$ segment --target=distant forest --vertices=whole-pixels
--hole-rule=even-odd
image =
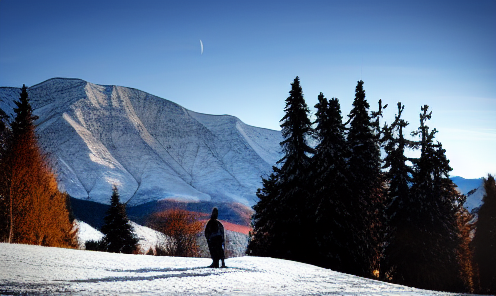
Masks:
[[[247,254],[280,258],[304,262],[351,274],[422,288],[442,291],[496,293],[496,188],[492,175],[484,180],[486,194],[476,220],[463,206],[466,197],[458,192],[449,177],[451,169],[442,144],[435,139],[437,131],[426,125],[433,115],[426,104],[421,108],[419,126],[410,136],[404,133],[409,124],[402,116],[405,107],[400,102],[392,124],[382,124],[383,110],[388,106],[379,101],[377,111],[370,111],[370,106],[365,98],[364,81],[358,81],[352,109],[345,122],[342,117],[339,100],[335,98],[327,100],[321,92],[317,99],[315,123],[309,120],[310,111],[304,100],[300,79],[296,77],[286,100],[285,115],[281,120],[283,157],[270,175],[262,179],[263,187],[258,190],[259,201],[254,207],[253,225]],[[409,158],[404,153],[409,149],[420,151],[418,158]],[[311,139],[317,140],[317,146],[309,145]]]

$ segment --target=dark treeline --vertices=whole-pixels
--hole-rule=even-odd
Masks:
[[[488,284],[496,282],[496,263],[484,259],[491,252],[493,261],[496,253],[495,237],[496,229],[495,218],[496,207],[481,211],[486,220],[471,243],[470,234],[474,227],[471,214],[462,207],[466,198],[455,190],[456,185],[449,178],[451,168],[442,145],[435,138],[437,131],[427,125],[432,115],[427,105],[421,108],[419,127],[409,136],[404,133],[409,123],[401,117],[405,106],[398,102],[398,111],[392,123],[381,125],[383,106],[380,100],[378,110],[372,112],[366,99],[362,81],[358,81],[352,108],[347,121],[343,122],[339,101],[335,98],[327,100],[321,92],[316,107],[316,122],[309,121],[310,111],[304,100],[300,80],[296,77],[286,100],[285,115],[280,122],[284,139],[281,143],[284,155],[270,176],[262,178],[263,186],[258,191],[259,202],[254,206],[253,227],[247,254],[274,257],[305,262],[343,272],[427,289],[447,291],[494,291],[494,287],[485,288]],[[496,201],[494,190],[486,189],[485,204]],[[419,158],[409,158],[404,154],[409,149],[419,151]],[[489,243],[486,235],[478,235],[483,230],[493,232]],[[316,147],[309,145],[311,137],[318,139]],[[483,222],[480,215],[479,224]]]

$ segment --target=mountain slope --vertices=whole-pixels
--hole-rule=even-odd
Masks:
[[[458,189],[460,193],[465,194],[467,197],[464,207],[470,211],[478,207],[482,204],[482,198],[485,192],[483,185],[483,178],[477,179],[466,179],[462,177],[456,176],[450,179],[456,184]]]
[[[256,202],[255,192],[262,182],[260,176],[270,173],[272,166],[281,157],[279,144],[282,140],[280,132],[246,125],[235,117],[200,114],[186,109],[172,102],[132,88],[97,85],[78,79],[54,78],[28,88],[29,97],[35,113],[39,118],[36,122],[40,145],[50,155],[59,180],[59,187],[74,197],[108,204],[113,183],[118,186],[122,201],[134,205],[167,198],[188,201],[212,201],[235,202],[250,206]],[[0,107],[8,114],[13,114],[13,101],[19,98],[20,89],[2,87],[0,91]]]

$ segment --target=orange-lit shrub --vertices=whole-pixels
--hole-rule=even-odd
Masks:
[[[151,215],[148,222],[149,227],[161,232],[173,239],[173,246],[168,248],[170,256],[197,257],[200,255],[200,250],[197,241],[197,237],[203,229],[203,223],[199,220],[200,215],[197,213],[175,208],[177,209],[170,209]]]

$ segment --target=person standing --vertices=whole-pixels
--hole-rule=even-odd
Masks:
[[[222,268],[226,267],[224,262],[225,258],[224,251],[225,243],[225,239],[224,228],[221,222],[217,221],[218,215],[218,210],[215,206],[212,211],[212,215],[205,228],[205,236],[207,240],[208,245],[211,257],[213,261],[210,267],[217,268],[219,267],[219,260],[223,261],[222,262]]]

